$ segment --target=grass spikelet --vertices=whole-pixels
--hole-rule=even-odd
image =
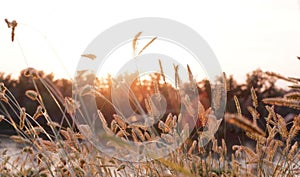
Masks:
[[[64,101],[64,104],[68,113],[71,115],[74,113],[75,113],[76,109],[78,109],[80,106],[80,104],[72,98],[70,97],[66,97]]]
[[[222,76],[224,89],[226,93],[229,91],[230,91],[230,89],[228,85],[229,85],[226,74],[224,71],[222,74]]]
[[[238,99],[235,94],[234,99],[234,101],[236,106],[237,112],[239,115],[242,115],[240,104]]]
[[[118,127],[117,122],[114,120],[112,120],[110,125],[110,129],[113,133],[117,133]]]
[[[11,139],[16,142],[19,143],[30,143],[30,141],[20,136],[15,135],[11,135],[13,136],[10,136],[10,140]]]
[[[292,100],[300,101],[300,92],[290,92],[292,93],[288,93],[284,95],[284,98]]]
[[[251,113],[253,120],[253,124],[256,125],[257,125],[257,118],[258,120],[260,115],[257,111],[257,110],[250,106],[247,107],[247,108],[250,113]]]
[[[12,28],[11,35],[11,41],[14,42],[15,34],[15,27],[16,29],[18,22],[17,24],[16,20],[14,20],[11,22],[10,22],[6,19],[5,18],[6,25],[7,23],[8,28]]]
[[[117,169],[117,171],[124,170],[126,166],[124,165],[126,164],[121,164]]]
[[[35,126],[37,127],[33,127],[25,131],[24,133],[28,135],[39,135],[40,133],[44,133],[45,132],[43,128],[39,126]]]
[[[164,83],[165,84],[166,84],[166,80],[163,68],[162,64],[160,59],[159,59],[160,73],[163,79]]]
[[[225,139],[222,139],[222,149],[224,153],[224,156],[228,155],[227,154],[227,148],[226,144]]]
[[[56,128],[61,128],[61,125],[56,122],[52,121],[48,121],[50,122],[47,122],[47,124],[49,127]]]
[[[175,73],[175,87],[178,88],[181,83],[181,81],[179,75],[179,65],[177,65],[173,64],[173,66]]]
[[[123,120],[123,118],[116,114],[114,114],[113,117],[120,127],[124,130],[127,128],[126,122]]]
[[[128,137],[130,134],[127,132],[123,130],[121,130],[117,132],[116,135],[118,137]]]
[[[131,129],[131,136],[134,142],[137,142],[135,143],[139,142],[138,138],[135,132]]]
[[[237,152],[236,157],[238,157],[242,151],[245,152],[245,153],[249,159],[251,159],[255,157],[256,155],[256,153],[252,150],[249,148],[245,146],[241,146],[235,145],[231,148],[233,148],[233,150]]]
[[[71,137],[68,131],[64,130],[60,130],[60,132],[66,140],[71,140]]]
[[[152,116],[153,116],[153,112],[152,112],[150,104],[149,97],[144,99],[145,104],[145,108],[146,108],[148,114]]]
[[[7,89],[2,81],[1,83],[0,81],[0,93],[6,94],[5,93]]]
[[[43,110],[42,106],[39,105],[36,110],[35,114],[33,115],[33,119],[35,119],[35,120],[39,117],[43,115]]]
[[[246,136],[252,139],[253,140],[254,140],[259,143],[262,144],[266,143],[266,138],[258,134],[254,134],[250,132],[246,132]]]
[[[138,32],[135,36],[132,42],[133,56],[135,57],[136,56],[137,42],[142,33],[143,32]]]
[[[230,114],[226,113],[224,117],[227,122],[231,124],[235,125],[241,128],[246,131],[263,136],[265,137],[265,132],[246,118],[240,115]]]
[[[171,113],[169,113],[166,119],[165,123],[168,127],[173,128],[173,124],[172,126],[173,122],[173,117]]]
[[[26,69],[25,69],[23,73],[25,77],[30,77],[34,79],[35,79],[39,78],[38,71],[36,69],[32,68],[28,68]]]
[[[142,132],[139,128],[136,127],[132,128],[132,129],[140,140],[143,141],[147,140],[146,139]]]
[[[194,77],[189,65],[187,63],[187,67],[189,78],[190,83],[193,84],[194,82]]]
[[[289,100],[284,98],[266,98],[262,100],[264,101],[263,102],[266,104],[268,104],[280,106],[284,106],[299,110],[300,110],[300,101],[293,100]]]
[[[57,144],[56,146],[55,142],[47,140],[40,139],[39,141],[41,146],[44,148],[45,148],[50,151],[55,152],[57,152]]]
[[[279,132],[282,137],[283,138],[287,138],[288,136],[288,131],[286,127],[286,123],[284,119],[281,115],[277,114],[278,122],[278,128]]]
[[[144,132],[144,136],[147,141],[153,140],[152,139],[149,133],[148,132]]]
[[[139,55],[152,43],[158,38],[156,37],[153,38],[142,48],[138,54]]]
[[[289,140],[292,139],[297,136],[297,135],[300,130],[300,115],[299,115],[295,117],[294,116],[293,124],[290,130],[289,129],[289,134],[288,138]]]
[[[266,159],[269,161],[273,161],[274,156],[277,151],[279,144],[278,145],[277,141],[272,141],[269,146],[267,153]]]
[[[159,90],[159,83],[156,81],[152,82],[154,83],[154,94],[155,94],[159,95],[160,91]]]
[[[194,140],[191,146],[188,151],[188,155],[191,156],[197,145],[197,141],[195,140]]]
[[[215,84],[214,92],[214,96],[212,102],[213,103],[212,106],[213,109],[218,110],[220,108],[222,96],[225,96],[222,93],[223,88],[224,90],[223,86],[224,88],[224,84]]]
[[[96,55],[92,54],[83,54],[80,56],[87,58],[92,59],[90,60],[95,60],[97,58]]]
[[[298,142],[295,142],[291,148],[287,156],[288,159],[291,159],[294,155],[295,153],[298,149]]]
[[[289,85],[291,86],[287,86],[290,88],[300,90],[300,85]]]
[[[34,101],[37,100],[38,100],[38,93],[36,91],[32,90],[27,90],[25,93],[25,95],[29,98]]]
[[[180,176],[190,177],[194,177],[196,176],[192,174],[188,169],[183,167],[178,164],[172,162],[164,159],[157,159],[159,162],[168,167],[171,169],[172,169],[176,170],[179,174],[183,174]]]
[[[283,80],[293,83],[298,83],[298,81],[294,79],[285,77],[277,73],[273,72],[266,72],[266,74],[272,77],[273,77]]]
[[[206,112],[205,109],[202,103],[199,101],[198,104],[198,118],[200,119],[201,125],[202,127],[206,126],[208,120],[208,116],[206,116],[210,113],[208,112],[212,109],[208,109]]]
[[[258,106],[258,101],[256,93],[254,88],[252,86],[251,88],[251,96],[253,103],[253,107],[256,109]]]
[[[25,124],[26,115],[26,111],[24,107],[22,107],[20,111],[20,113],[19,120],[20,118],[19,127],[21,129],[23,129]]]
[[[158,124],[158,128],[160,129],[165,133],[166,133],[170,132],[170,128],[162,121],[160,120]]]
[[[266,118],[267,124],[268,124],[272,123],[270,124],[275,125],[275,122],[273,120],[277,121],[277,117],[275,111],[274,110],[274,106],[270,107],[271,106],[266,106],[266,108],[268,112],[268,117]]]

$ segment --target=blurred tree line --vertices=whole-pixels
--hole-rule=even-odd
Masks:
[[[262,117],[267,117],[267,112],[265,106],[261,101],[263,98],[270,97],[280,97],[289,91],[277,87],[275,86],[276,78],[268,75],[260,69],[258,69],[248,74],[247,74],[245,83],[241,84],[237,83],[233,76],[229,76],[227,79],[227,100],[226,111],[232,113],[236,112],[236,109],[234,99],[234,94],[238,97],[241,107],[244,116],[251,117],[247,110],[247,106],[252,105],[251,94],[251,87],[255,88],[258,99],[258,111]],[[54,79],[54,74],[46,74],[42,71],[38,71],[40,79],[35,79],[36,86],[37,86],[45,104],[48,113],[53,120],[60,123],[64,118],[72,121],[70,116],[66,113],[65,109],[60,110],[59,107],[64,107],[64,97],[72,97],[72,81],[65,79]],[[167,103],[166,114],[170,113],[177,114],[180,112],[180,104],[176,88],[172,85],[164,81],[162,77],[159,73],[150,74],[150,79],[144,80],[134,79],[130,87],[139,102],[144,109],[146,107],[144,98],[146,98],[154,93],[157,88],[165,98]],[[29,77],[24,76],[24,69],[16,80],[9,75],[5,75],[5,73],[0,73],[0,82],[3,82],[7,88],[12,94],[21,106],[25,108],[28,114],[32,115],[35,113],[38,103],[29,99],[24,93],[28,90],[35,90],[33,79]],[[98,90],[105,98],[97,96],[96,101],[97,106],[102,112],[109,122],[110,122],[115,111],[111,103],[111,89],[113,85],[113,78],[109,75],[105,78],[96,78],[94,82]],[[210,88],[210,84],[208,80],[202,80],[197,83],[198,87],[199,99],[206,109],[210,107],[210,99],[211,95]],[[6,110],[17,123],[18,121],[18,116],[6,103],[2,102],[0,104],[0,114],[7,115]],[[290,114],[298,114],[299,112],[289,108],[275,107],[276,112],[284,117]],[[2,121],[0,124],[0,134],[10,134],[14,133],[13,128],[8,124]],[[46,126],[45,118],[41,117],[37,119],[39,123]],[[120,78],[115,78],[120,80],[125,79],[132,78],[132,75],[125,75]],[[264,126],[264,119],[260,119],[259,125]],[[234,127],[222,127],[229,130]],[[50,90],[55,93],[54,95],[48,92]],[[60,102],[55,102],[53,98],[54,97]],[[67,125],[64,121],[63,124]]]

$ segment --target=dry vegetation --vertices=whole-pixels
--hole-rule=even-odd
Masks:
[[[226,142],[222,140],[219,146],[216,139],[212,139],[212,145],[207,148],[200,146],[197,140],[191,141],[187,140],[180,148],[164,158],[142,163],[128,163],[106,156],[89,143],[81,133],[69,128],[65,128],[51,119],[48,114],[38,90],[28,90],[25,96],[39,103],[38,107],[34,115],[27,114],[25,109],[19,106],[14,97],[6,88],[4,84],[0,84],[1,104],[8,104],[19,116],[19,123],[14,122],[9,115],[1,115],[1,121],[9,122],[19,134],[9,137],[18,143],[23,143],[25,147],[13,156],[6,154],[9,149],[2,149],[0,171],[2,176],[295,176],[300,175],[300,156],[298,144],[294,139],[300,129],[300,115],[294,117],[291,128],[287,129],[287,124],[281,115],[275,113],[273,105],[296,107],[295,103],[299,102],[299,90],[288,94],[283,98],[267,98],[262,101],[273,106],[265,106],[269,113],[266,119],[266,130],[261,129],[257,124],[257,120],[262,118],[256,110],[258,103],[254,89],[252,89],[253,106],[247,108],[252,116],[252,121],[242,115],[236,98],[237,114],[225,114],[225,121],[243,129],[248,137],[256,141],[256,149],[241,145],[232,146],[234,154],[227,154]],[[104,116],[102,120],[108,133],[113,133],[121,137],[132,137],[133,141],[143,141],[155,139],[140,127],[130,127],[130,131],[124,131],[129,125],[119,116],[115,115],[111,125],[106,125]],[[169,114],[165,121],[160,121],[158,127],[162,132],[162,138],[172,140],[173,132],[178,124],[177,116]],[[72,114],[78,107],[71,98],[65,98],[65,106],[68,114]],[[52,130],[51,134],[36,122],[41,114],[45,117],[48,125]],[[213,119],[210,112],[199,108],[199,114],[202,119]],[[40,78],[32,68],[26,72],[27,77],[31,77],[34,82]],[[44,134],[48,138],[41,138],[39,134]],[[294,84],[294,89],[299,86]],[[278,133],[280,138],[275,138]],[[209,124],[211,121],[203,121]],[[36,126],[31,123],[35,122]]]
[[[287,106],[299,110],[300,92],[299,79],[280,77],[293,82],[295,91],[286,95],[282,98],[267,98],[263,100],[269,113],[268,117],[261,117],[257,110],[258,100],[253,88],[251,92],[253,105],[248,107],[248,111],[253,115],[251,120],[242,115],[238,99],[235,98],[237,110],[237,114],[225,114],[225,121],[243,129],[247,136],[256,142],[256,148],[253,149],[244,145],[235,145],[231,147],[227,147],[225,140],[212,139],[211,144],[202,147],[200,141],[203,136],[214,136],[207,131],[200,131],[196,139],[189,139],[178,149],[165,157],[146,162],[136,163],[124,162],[108,156],[97,149],[81,134],[84,130],[86,135],[89,130],[79,126],[79,132],[70,121],[67,128],[54,121],[47,112],[44,102],[44,98],[40,95],[39,90],[35,83],[39,80],[46,88],[50,88],[34,69],[28,69],[24,74],[32,79],[35,89],[26,91],[26,96],[39,104],[34,115],[30,115],[17,102],[13,94],[8,90],[4,84],[0,83],[0,102],[3,108],[4,103],[18,115],[19,121],[14,121],[8,113],[0,115],[0,120],[10,123],[18,134],[10,137],[13,141],[24,144],[22,149],[13,155],[8,154],[9,149],[2,149],[0,159],[0,176],[149,176],[154,177],[165,176],[273,176],[277,177],[284,176],[295,176],[300,175],[300,154],[297,141],[293,141],[300,129],[300,115],[294,117],[292,122],[286,123],[282,116],[274,112],[274,106]],[[99,110],[99,116],[108,134],[115,134],[119,137],[123,137],[124,142],[128,138],[135,142],[152,140],[156,138],[145,127],[131,126],[126,123],[121,116],[114,115],[114,119],[109,125]],[[181,115],[175,115],[169,114],[164,120],[158,123],[158,128],[163,133],[159,134],[166,142],[174,140],[174,136],[181,136],[181,132],[177,132]],[[206,109],[200,104],[198,115],[202,123],[210,127],[215,126],[218,122],[210,109]],[[71,98],[65,98],[64,107],[60,107],[60,111],[73,117],[75,111],[81,106]],[[45,117],[50,131],[39,125],[37,120],[41,116]],[[258,119],[266,119],[266,131],[259,127],[257,123]],[[153,114],[154,109],[146,98],[146,107],[149,114]],[[49,89],[53,99],[57,101],[53,90]],[[227,148],[233,148],[234,154],[229,154]],[[155,38],[148,43],[154,42]],[[191,103],[187,101],[186,106]],[[291,124],[290,129],[287,124]],[[139,53],[144,50],[146,46]]]

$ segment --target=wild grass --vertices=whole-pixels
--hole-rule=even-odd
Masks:
[[[252,120],[243,116],[239,110],[237,114],[225,114],[225,121],[243,129],[248,137],[256,142],[255,150],[243,145],[232,145],[233,154],[229,154],[224,138],[219,145],[218,140],[213,138],[211,145],[204,147],[199,143],[203,132],[199,132],[198,139],[193,140],[189,139],[181,146],[166,157],[146,162],[136,163],[124,162],[108,156],[97,149],[79,132],[70,123],[69,127],[64,127],[60,124],[52,120],[47,111],[38,89],[25,91],[26,96],[39,104],[34,115],[30,115],[17,103],[15,98],[2,82],[0,85],[1,105],[6,104],[18,115],[19,121],[15,122],[8,113],[0,116],[1,121],[9,122],[18,134],[9,137],[17,143],[22,143],[23,147],[13,155],[8,155],[9,149],[2,149],[0,160],[0,170],[1,176],[295,176],[300,175],[300,154],[297,141],[293,141],[300,129],[300,115],[294,117],[289,130],[283,117],[275,112],[273,104],[282,106],[281,102],[288,102],[283,106],[290,106],[294,108],[293,104],[289,105],[289,101],[299,101],[299,91],[292,92],[281,98],[267,98],[263,101],[273,106],[266,105],[269,114],[266,118],[266,131],[257,125],[257,120],[260,116],[256,109],[258,102],[254,89],[250,92],[254,103],[248,109],[252,116]],[[132,140],[136,142],[148,141],[157,138],[144,127],[129,125],[121,116],[113,115],[114,119],[109,126],[104,116],[99,112],[101,120],[107,133],[123,137],[125,141]],[[159,121],[158,126],[162,133],[160,135],[166,142],[175,140],[173,132],[178,125],[178,119],[182,115],[175,115],[169,114],[164,121]],[[209,110],[204,110],[200,103],[199,116],[209,127],[217,124]],[[79,107],[72,98],[65,98],[64,102],[65,108],[61,107],[62,112],[72,115]],[[32,78],[33,83],[41,79],[32,68],[26,72],[27,76]],[[40,126],[37,120],[40,116],[44,116],[51,131],[46,131],[44,127]],[[148,111],[154,109],[148,103]],[[82,131],[91,131],[87,129],[78,127]],[[238,111],[240,105],[235,98]],[[54,92],[52,99],[56,99]]]
[[[148,176],[152,177],[191,176],[272,176],[276,177],[285,176],[300,176],[300,154],[297,141],[293,141],[300,129],[300,115],[295,116],[292,122],[286,123],[282,116],[276,113],[274,106],[287,106],[299,110],[300,92],[299,80],[288,78],[272,73],[272,75],[293,82],[295,90],[281,98],[268,98],[262,99],[269,114],[265,118],[256,110],[259,103],[254,88],[250,89],[253,103],[248,109],[252,116],[252,120],[243,116],[238,99],[234,97],[237,109],[237,114],[225,114],[224,118],[226,122],[241,128],[249,138],[255,141],[255,149],[241,144],[227,147],[225,139],[218,140],[214,138],[213,130],[221,123],[215,116],[211,108],[206,109],[200,102],[197,114],[202,126],[207,126],[207,131],[197,131],[196,139],[189,138],[177,149],[165,157],[138,163],[127,162],[111,157],[97,149],[87,138],[91,131],[87,126],[76,126],[65,118],[69,126],[64,126],[60,123],[54,121],[48,113],[44,100],[36,84],[38,80],[45,86],[62,113],[75,119],[74,114],[82,106],[71,98],[58,99],[58,93],[33,69],[27,69],[23,74],[31,79],[35,88],[24,92],[27,97],[39,105],[32,116],[17,102],[15,96],[0,82],[0,105],[4,111],[0,117],[0,121],[9,123],[18,134],[9,137],[15,142],[22,144],[22,148],[12,155],[9,148],[0,151],[0,176],[107,176],[111,177],[122,176]],[[176,137],[184,136],[185,131],[177,132],[181,122],[182,115],[169,114],[163,119],[159,121],[157,127],[161,133],[156,135],[149,129],[139,124],[129,124],[122,116],[115,114],[110,125],[102,113],[98,111],[100,120],[107,135],[115,135],[125,142],[132,141],[136,143],[154,140],[161,138],[167,143],[172,143]],[[149,98],[144,98],[147,112],[154,115],[156,108]],[[191,115],[195,111],[190,100],[187,99],[183,101]],[[178,66],[174,65],[176,86],[180,85],[181,80],[178,74]],[[201,143],[204,137],[212,138],[211,143],[203,147]],[[47,129],[37,121],[40,117],[44,117],[47,123]],[[265,130],[256,123],[260,119],[266,120]],[[15,122],[6,107],[12,110],[19,120]],[[192,72],[188,66],[190,82],[194,82]],[[136,49],[136,43],[140,34],[135,37],[133,48]],[[154,37],[141,51],[141,52],[156,39]],[[111,145],[119,143],[109,138]],[[98,91],[91,91],[83,94],[94,94]],[[159,93],[159,87],[156,87],[154,92]],[[160,63],[161,73],[164,77],[163,69]],[[234,153],[230,154],[228,148],[232,149]],[[90,58],[95,56],[86,55]]]

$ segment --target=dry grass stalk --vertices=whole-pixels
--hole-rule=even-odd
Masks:
[[[289,151],[288,156],[287,154],[287,159],[292,159],[290,158],[294,157],[295,154],[298,150],[298,142],[295,142]]]
[[[285,93],[284,98],[293,100],[300,101],[300,92],[291,92],[286,94]]]
[[[138,32],[135,36],[132,43],[133,53],[134,58],[136,56],[137,42],[139,38],[142,33],[143,32]]]
[[[287,126],[285,121],[283,117],[281,115],[277,114],[278,122],[278,128],[279,132],[282,137],[282,138],[286,139],[288,136],[288,131],[286,126]]]
[[[22,107],[20,111],[20,113],[19,120],[20,118],[19,127],[21,129],[23,129],[25,124],[26,115],[26,111],[24,107]]]
[[[114,114],[113,117],[114,119],[120,127],[124,130],[127,128],[127,124],[126,123],[123,119],[123,118],[116,114]]]
[[[281,75],[277,73],[273,72],[266,72],[266,74],[272,77],[273,77],[283,80],[293,83],[298,83],[298,81],[292,78],[288,78]]]
[[[68,97],[67,96],[64,100],[64,104],[67,111],[70,115],[74,114],[76,110],[80,108],[80,104],[72,98]]]
[[[241,115],[242,115],[240,104],[238,99],[235,95],[234,98],[234,100],[237,111],[238,114]]]
[[[208,117],[209,113],[210,115],[211,109],[205,110],[205,109],[202,103],[199,101],[198,104],[198,117],[200,120],[202,128],[203,127],[207,125]]]
[[[9,137],[11,138],[9,139],[11,139],[16,142],[19,143],[30,143],[30,141],[20,136],[13,135]]]
[[[300,110],[300,101],[294,100],[290,100],[283,98],[266,98],[262,100],[264,101],[263,102],[266,104],[276,105],[279,106],[284,106],[299,110]]]
[[[179,75],[179,65],[177,65],[173,64],[173,66],[175,73],[175,87],[178,88],[181,83],[181,81]]]
[[[265,137],[265,132],[256,125],[255,125],[250,121],[246,118],[240,115],[232,114],[225,114],[224,118],[226,119],[224,120],[231,124],[233,124],[243,129],[244,130],[254,134],[257,134]]]
[[[290,88],[300,90],[300,85],[290,85],[292,86],[287,86]]]
[[[165,84],[166,84],[166,80],[163,68],[162,64],[160,59],[159,59],[160,73],[163,79],[164,83]]]
[[[169,128],[173,128],[174,127],[173,122],[173,117],[171,113],[169,113],[166,119],[165,123]]]
[[[152,43],[158,38],[156,37],[153,38],[142,48],[138,54],[139,55]]]
[[[95,60],[97,58],[96,55],[92,54],[83,54],[80,56],[87,58],[92,59],[90,60]]]
[[[32,100],[35,100],[33,101],[38,100],[38,93],[36,91],[32,90],[27,90],[25,93],[26,96]]]
[[[266,106],[266,108],[268,112],[268,117],[266,119],[268,126],[270,124],[275,125],[275,122],[273,122],[278,120],[278,119],[274,110],[274,106],[270,107],[271,106]]]
[[[254,88],[252,86],[251,88],[251,96],[253,103],[253,107],[256,109],[258,106],[258,102],[256,93]]]
[[[49,127],[56,128],[61,128],[61,125],[56,122],[52,121],[48,121],[50,122],[47,122],[47,124]]]
[[[188,74],[189,78],[189,81],[192,85],[194,82],[194,77],[189,65],[187,65]]]
[[[121,130],[117,132],[116,135],[118,137],[127,137],[131,135],[127,132],[123,130]]]
[[[250,113],[251,113],[253,120],[253,124],[256,125],[257,125],[257,118],[258,120],[260,115],[257,111],[257,110],[250,106],[247,107],[247,108]]]
[[[249,132],[246,132],[246,136],[252,139],[253,140],[254,140],[259,143],[262,144],[266,143],[266,138],[258,134]]]
[[[12,28],[11,35],[11,40],[13,43],[15,36],[15,27],[16,29],[18,22],[17,24],[16,20],[12,20],[14,21],[10,22],[6,19],[5,18],[6,25],[7,23],[8,28]]]
[[[136,127],[132,128],[133,131],[142,142],[146,140],[146,139],[142,132],[138,127]]]
[[[39,105],[36,110],[36,111],[33,116],[33,120],[34,118],[36,121],[36,119],[44,114],[42,106]]]
[[[167,126],[169,125],[166,125],[163,121],[159,121],[158,126],[158,128],[164,132],[164,133],[168,133],[172,130]]]

